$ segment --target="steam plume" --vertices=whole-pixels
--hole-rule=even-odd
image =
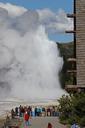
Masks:
[[[62,67],[63,63],[63,59],[59,56],[59,52],[55,42],[52,41],[48,39],[48,35],[46,33],[46,26],[41,22],[39,13],[38,11],[34,11],[23,9],[22,8],[22,13],[18,12],[20,13],[16,15],[14,15],[14,10],[12,14],[9,13],[9,8],[6,8],[3,4],[3,6],[0,10],[0,61],[0,97],[17,97],[22,99],[31,100],[37,100],[54,99],[60,96],[64,93],[66,93],[60,88],[59,77],[59,73]],[[2,6],[1,3],[0,6]]]

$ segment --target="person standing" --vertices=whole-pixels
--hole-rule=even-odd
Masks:
[[[35,109],[33,105],[32,110],[32,116],[35,117]]]
[[[70,127],[73,128],[80,128],[78,124],[76,123],[75,123]]]
[[[24,115],[24,120],[25,128],[28,128],[29,124],[29,115],[27,111],[26,111]]]
[[[13,109],[11,111],[11,118],[14,119],[15,115],[15,113]]]
[[[47,128],[52,128],[52,125],[49,121]]]

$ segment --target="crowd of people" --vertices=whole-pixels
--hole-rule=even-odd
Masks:
[[[29,116],[33,117],[40,116],[40,117],[43,116],[59,116],[59,112],[57,111],[57,107],[56,106],[44,107],[36,106],[38,107],[30,106],[23,106],[19,105],[21,106],[17,107],[16,108],[11,110],[11,117],[14,118],[16,116],[23,117],[25,112],[27,112]]]
[[[24,126],[27,128],[30,124],[31,126],[30,122],[30,118],[32,117],[36,117],[39,116],[37,117],[51,116],[59,116],[59,112],[57,111],[57,107],[55,106],[46,107],[36,106],[38,107],[30,106],[23,106],[19,105],[21,106],[17,107],[16,108],[11,110],[11,115],[12,119],[17,117],[21,118],[19,117],[23,117],[24,121]],[[47,128],[52,128],[52,124],[50,123],[49,122]]]
[[[35,117],[39,116],[37,117],[48,116],[54,116],[52,117],[57,116],[59,116],[60,115],[57,109],[57,106],[44,107],[36,106],[38,107],[30,106],[23,106],[19,105],[21,106],[17,107],[16,108],[11,110],[11,116],[12,118],[19,117],[23,117],[24,121],[24,126],[25,124],[26,128],[28,128],[29,125],[31,125],[30,122],[30,117]],[[81,128],[77,125],[79,124],[73,123],[71,126],[71,128]],[[52,125],[49,121],[47,128],[52,128]]]

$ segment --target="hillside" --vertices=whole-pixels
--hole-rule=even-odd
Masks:
[[[60,73],[60,80],[62,88],[64,88],[66,83],[68,83],[69,80],[69,85],[72,81],[70,77],[69,75],[68,77],[67,70],[68,69],[69,69],[71,65],[68,64],[67,60],[68,58],[73,57],[74,51],[73,53],[74,50],[73,46],[73,42],[68,42],[70,43],[57,43],[60,53],[60,56],[62,56],[64,61],[64,64],[61,72]]]

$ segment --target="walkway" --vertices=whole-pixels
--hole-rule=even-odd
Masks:
[[[64,125],[60,124],[58,118],[56,117],[36,117],[34,118],[33,118],[30,120],[31,126],[28,127],[31,128],[47,128],[47,126],[48,122],[52,123],[53,127],[54,128],[66,128]],[[23,124],[22,123],[21,128],[23,128]]]

